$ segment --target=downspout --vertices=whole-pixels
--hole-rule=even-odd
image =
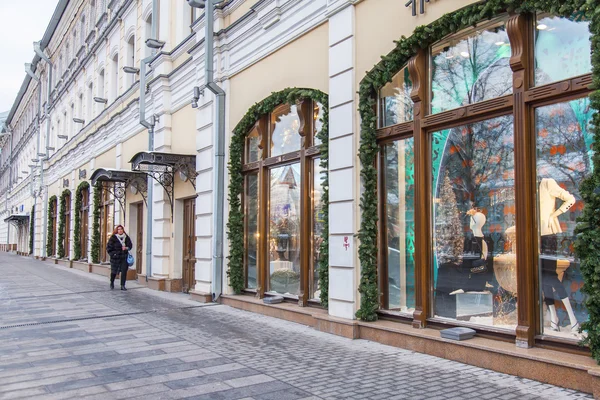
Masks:
[[[152,55],[141,60],[140,73],[140,87],[139,106],[140,124],[148,129],[148,151],[154,151],[154,133],[155,119],[154,115],[150,117],[150,122],[146,121],[145,109],[146,105],[146,65],[149,64],[155,55],[155,50],[152,50]],[[148,173],[147,182],[147,194],[146,201],[147,205],[146,232],[146,285],[148,282],[148,278],[152,276],[152,259],[153,211],[153,179]],[[157,39],[158,25],[158,0],[152,0],[152,18],[151,35],[153,39]]]
[[[214,199],[216,206],[216,215],[214,219],[214,225],[215,239],[213,242],[213,287],[212,299],[215,303],[222,293],[223,248],[224,220],[224,172],[225,150],[225,91],[214,82],[214,6],[213,0],[207,0],[205,12],[206,22],[205,45],[205,86],[217,96],[217,118],[215,130],[215,141],[216,145],[215,154],[215,173],[214,182],[215,188]]]
[[[12,192],[12,178],[13,144],[13,129],[7,125],[7,129],[10,133],[10,142],[9,165],[9,185],[8,189],[6,193],[6,205],[8,210],[8,203],[9,191]],[[10,227],[12,225],[8,222],[7,229],[7,247],[10,247]],[[9,217],[11,212],[9,211]]]

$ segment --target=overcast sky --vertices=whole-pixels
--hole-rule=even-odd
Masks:
[[[24,63],[32,61],[34,55],[32,42],[42,38],[57,4],[59,0],[0,0],[0,113],[10,110],[25,76]]]

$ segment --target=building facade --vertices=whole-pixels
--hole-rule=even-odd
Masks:
[[[136,279],[154,289],[187,292],[202,302],[219,298],[226,304],[304,322],[333,333],[378,340],[587,391],[595,389],[588,350],[580,347],[580,324],[588,319],[580,263],[574,252],[576,220],[584,208],[579,184],[593,169],[591,39],[587,8],[570,2],[560,11],[549,2],[543,10],[528,2],[515,11],[509,2],[362,0],[233,0],[217,3],[214,15],[214,58],[207,54],[204,11],[175,0],[61,0],[46,32],[6,122],[6,133],[0,137],[2,216],[0,242],[5,249],[102,274],[108,270],[105,245],[115,225],[123,224],[133,241]],[[437,329],[456,326],[474,328],[482,339],[477,346],[461,346],[440,341]],[[515,372],[500,364],[505,356],[523,365],[545,364],[543,371],[524,367]],[[566,370],[575,377],[569,383],[546,377],[545,372]],[[261,299],[283,296],[283,306],[265,306]],[[225,152],[218,150],[219,131],[224,126]],[[567,367],[560,357],[576,360]],[[222,175],[225,196],[218,190]],[[221,175],[220,160],[228,164]]]

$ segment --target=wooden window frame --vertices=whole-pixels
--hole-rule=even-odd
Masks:
[[[531,347],[537,342],[545,346],[550,342],[557,342],[560,347],[575,352],[582,352],[574,346],[570,347],[562,339],[541,337],[541,313],[539,291],[539,272],[537,246],[539,239],[537,225],[537,196],[536,187],[528,182],[535,182],[537,177],[536,166],[537,158],[534,113],[536,108],[588,96],[592,93],[591,89],[592,77],[590,73],[539,86],[534,86],[534,40],[535,14],[509,15],[506,21],[506,29],[511,45],[510,67],[512,71],[513,90],[511,94],[434,114],[429,111],[429,84],[430,58],[429,49],[420,51],[407,62],[413,87],[411,95],[414,105],[414,120],[377,129],[377,143],[381,150],[385,144],[410,137],[414,137],[415,198],[414,213],[420,217],[415,219],[415,310],[410,320],[414,328],[425,328],[428,324],[461,326],[466,324],[456,321],[441,321],[433,317],[432,262],[432,197],[430,180],[431,174],[431,134],[439,130],[481,121],[504,115],[514,115],[514,145],[516,222],[517,272],[517,330],[512,332],[492,327],[470,326],[488,335],[515,341],[518,347]],[[391,312],[384,310],[388,306],[386,278],[387,274],[385,194],[385,174],[381,173],[384,153],[380,151],[377,163],[378,172],[379,223],[378,254],[381,315],[391,316]]]
[[[257,129],[259,133],[259,148],[262,152],[257,161],[247,162],[247,138],[244,143],[243,160],[244,189],[242,193],[242,206],[246,211],[246,176],[253,173],[258,175],[258,227],[259,237],[257,245],[258,249],[257,266],[257,278],[256,289],[246,289],[246,292],[254,293],[257,298],[265,298],[268,285],[268,269],[269,249],[268,245],[270,182],[269,174],[271,169],[296,163],[300,163],[301,177],[300,187],[301,193],[300,210],[300,287],[297,301],[300,306],[308,306],[310,298],[310,274],[312,251],[312,184],[310,180],[313,175],[313,160],[321,157],[320,146],[313,146],[315,135],[315,123],[313,111],[316,101],[309,99],[302,99],[293,104],[282,104],[276,107],[271,113],[264,115],[259,119],[251,130]],[[300,149],[295,151],[271,157],[270,154],[271,138],[277,122],[277,115],[290,109],[294,104],[297,108],[300,124],[298,132],[301,137]],[[246,288],[248,279],[246,254],[244,254],[244,277]],[[246,249],[247,237],[245,232],[244,237],[244,245]],[[296,296],[285,299],[295,301]]]

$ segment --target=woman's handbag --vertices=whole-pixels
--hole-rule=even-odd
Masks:
[[[128,266],[130,266],[134,265],[135,261],[135,260],[133,256],[130,252],[128,252],[127,261]]]
[[[487,260],[483,259],[478,259],[472,263],[472,265],[470,269],[470,272],[476,274],[484,272],[488,271],[487,270]]]

